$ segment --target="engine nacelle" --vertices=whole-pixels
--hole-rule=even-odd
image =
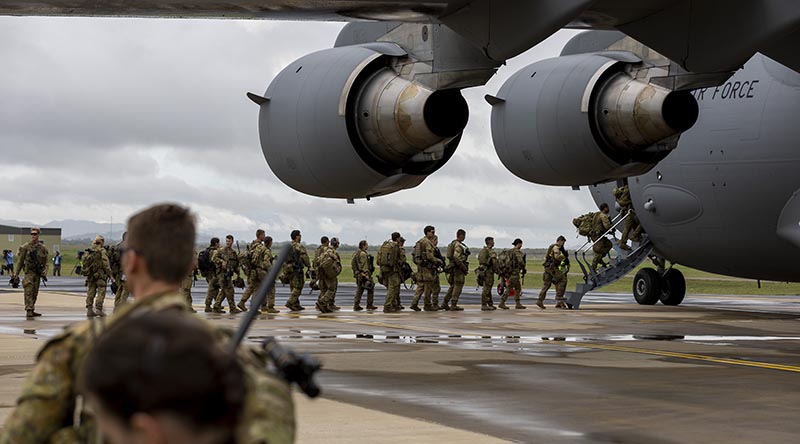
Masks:
[[[466,102],[457,90],[432,90],[398,75],[391,67],[393,58],[405,53],[398,46],[386,43],[364,45],[339,47],[309,54],[286,67],[271,83],[263,98],[255,98],[261,105],[259,128],[263,153],[271,169],[281,181],[298,191],[315,196],[350,199],[371,197],[417,186],[430,174],[442,166],[453,155],[469,116]]]
[[[689,92],[675,92],[635,79],[625,71],[630,62],[620,60],[609,54],[581,54],[554,58],[534,63],[522,69],[509,78],[495,97],[486,97],[493,106],[491,124],[494,144],[500,160],[515,175],[525,180],[545,185],[588,185],[643,174],[665,157],[676,144],[678,135],[692,126],[698,117],[698,104]]]

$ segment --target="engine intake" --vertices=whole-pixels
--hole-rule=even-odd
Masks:
[[[503,164],[518,177],[532,182],[549,185],[588,185],[643,174],[664,158],[675,145],[679,134],[693,126],[698,116],[698,104],[689,92],[674,92],[633,78],[625,70],[627,63],[603,54],[579,54],[544,60],[530,65],[514,74],[500,89],[496,98],[487,98],[492,104],[492,134],[496,150]]]

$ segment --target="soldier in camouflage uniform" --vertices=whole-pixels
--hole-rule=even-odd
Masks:
[[[127,246],[127,232],[124,232],[120,243],[115,246],[116,254],[119,254],[119,263],[120,265],[114,276],[115,281],[117,286],[117,290],[115,294],[114,305],[114,310],[128,302],[129,294],[124,274],[122,271],[121,260],[121,256]],[[112,272],[116,272],[115,271],[112,267]]]
[[[103,309],[103,305],[106,293],[106,287],[108,280],[112,278],[112,273],[107,253],[103,247],[104,239],[102,236],[97,236],[93,242],[91,250],[87,252],[88,258],[88,262],[84,267],[84,272],[86,275],[87,296],[85,302],[87,310],[87,317],[100,316],[105,316]]]
[[[494,282],[494,277],[496,273],[497,254],[493,251],[494,243],[494,237],[485,237],[485,245],[480,252],[478,256],[479,266],[477,272],[481,277],[483,283],[483,287],[481,297],[481,311],[488,311],[497,309],[493,304],[492,297],[492,293]]]
[[[366,240],[359,241],[359,249],[355,254],[352,261],[352,268],[354,277],[357,285],[354,300],[354,311],[360,311],[364,309],[360,305],[363,292],[367,290],[367,310],[374,310],[378,308],[374,304],[374,282],[373,278],[374,266],[373,258],[368,253],[368,245]]]
[[[284,266],[289,278],[289,283],[291,292],[285,306],[292,311],[300,311],[306,309],[300,303],[299,298],[304,285],[304,280],[303,267],[310,268],[310,260],[306,249],[301,243],[302,236],[300,230],[293,230],[290,235],[292,240],[291,242],[292,250]]]
[[[263,263],[260,267],[265,270],[265,273],[269,273],[269,271],[272,267],[275,257],[272,252],[273,238],[267,235],[264,240],[264,246]],[[273,285],[268,292],[265,300],[260,308],[262,312],[266,312],[271,314],[280,313],[275,307],[275,285]]]
[[[211,260],[215,267],[218,284],[220,290],[217,297],[212,311],[215,313],[224,313],[222,306],[223,300],[227,300],[231,315],[241,312],[237,309],[234,297],[235,293],[234,288],[234,275],[237,279],[240,274],[240,267],[238,255],[236,251],[232,248],[234,241],[233,235],[226,235],[226,246],[215,251]]]
[[[191,293],[191,290],[196,280],[197,267],[196,262],[196,255],[194,255],[192,263],[192,267],[187,275],[184,279],[181,286],[181,290],[185,300],[189,311],[195,313],[196,311],[193,307],[193,301]]]
[[[16,267],[13,271],[13,278],[18,279],[20,272],[24,272],[24,277],[22,283],[24,294],[24,304],[27,318],[37,317],[42,315],[34,310],[38,295],[41,279],[47,280],[48,262],[49,253],[46,247],[39,241],[40,229],[35,227],[30,229],[31,241],[21,246],[18,251]]]
[[[193,217],[187,209],[173,205],[158,205],[134,215],[128,222],[130,248],[125,253],[124,270],[135,301],[125,306],[106,323],[93,319],[68,327],[64,333],[49,340],[38,353],[36,365],[24,383],[14,411],[8,417],[0,434],[0,444],[80,443],[99,444],[108,439],[98,434],[93,411],[84,407],[85,398],[78,385],[83,376],[83,362],[103,328],[111,328],[118,322],[151,313],[166,311],[187,316],[185,301],[179,291],[180,285],[190,266],[195,236]],[[286,383],[265,370],[264,355],[241,347],[237,357],[245,370],[246,395],[244,417],[236,441],[240,444],[290,444],[294,442],[295,426],[294,407],[290,388]],[[222,329],[217,329],[207,324],[223,346],[230,342],[230,333]],[[152,276],[148,270],[159,270],[158,276]]]
[[[334,238],[330,240],[330,245],[320,254],[317,264],[317,274],[320,284],[321,292],[324,287],[324,293],[321,293],[318,307],[323,313],[327,313],[339,310],[341,308],[335,305],[335,298],[338,287],[338,276],[342,270],[341,258],[337,251],[340,244],[338,238]]]
[[[628,184],[623,186],[614,189],[613,193],[621,209],[621,212],[625,212],[629,213],[624,223],[624,226],[619,243],[620,248],[624,250],[630,251],[631,247],[626,244],[629,238],[635,242],[641,241],[641,235],[643,228],[634,210]]]
[[[441,276],[444,266],[435,269],[434,278],[430,285],[431,291],[431,305],[433,310],[444,310],[444,307],[439,305],[439,297],[441,290]],[[438,247],[438,236],[434,235],[432,239],[432,244],[434,248],[434,256],[439,259],[440,263],[444,264],[445,260]]]
[[[521,277],[527,273],[526,267],[525,258],[521,250],[523,243],[521,239],[517,238],[512,244],[514,248],[508,251],[511,255],[511,273],[509,277],[509,284],[501,297],[501,302],[498,307],[499,309],[509,309],[505,304],[512,288],[515,293],[515,309],[527,309],[521,302],[522,292]]]
[[[264,229],[258,229],[256,232],[256,238],[247,247],[247,259],[249,262],[247,278],[247,286],[239,302],[238,307],[241,311],[247,311],[246,303],[255,291],[259,288],[267,273],[269,262],[265,261],[266,248],[263,243],[266,236]]]
[[[420,297],[423,297],[423,309],[426,311],[436,311],[431,301],[433,283],[436,278],[437,270],[445,265],[434,255],[435,249],[431,240],[435,237],[435,227],[429,225],[424,228],[424,235],[415,245],[412,257],[417,266],[417,288],[414,294],[410,308],[415,311],[420,311],[418,304]]]
[[[309,272],[309,276],[310,280],[309,284],[311,291],[318,290],[318,298],[315,306],[318,310],[323,311],[322,302],[322,297],[328,290],[324,281],[320,276],[319,263],[320,258],[324,252],[330,247],[330,239],[326,236],[322,236],[320,240],[320,244],[315,251]]]
[[[446,270],[448,282],[450,285],[445,297],[443,306],[445,310],[461,311],[464,309],[457,304],[465,282],[465,278],[468,271],[468,263],[469,249],[462,243],[465,239],[466,233],[464,229],[458,229],[456,239],[451,242],[448,247],[446,256],[449,261]]]
[[[382,281],[387,288],[383,312],[387,313],[392,313],[402,310],[400,303],[400,286],[402,281],[399,256],[400,256],[399,250],[402,250],[399,245],[402,237],[399,232],[393,232],[391,236],[391,240],[387,241],[382,245],[381,250],[392,248],[395,259],[395,263],[390,265],[381,265],[381,269]]]
[[[207,292],[205,300],[205,312],[210,314],[213,310],[212,305],[215,301],[219,293],[220,287],[219,289],[217,277],[216,268],[212,263],[209,269],[205,272],[204,276],[207,282]],[[210,259],[219,248],[220,240],[216,237],[211,237],[209,247],[206,248],[210,263]],[[198,257],[198,265],[199,263],[199,255]]]
[[[567,274],[569,270],[569,261],[568,254],[564,246],[566,240],[563,236],[559,236],[556,243],[550,246],[547,251],[544,265],[543,286],[540,292],[536,305],[541,309],[545,309],[544,302],[547,292],[551,285],[554,285],[556,290],[556,304],[555,308],[567,308],[564,296],[566,290],[567,280]]]
[[[596,213],[593,218],[593,228],[591,238],[595,243],[593,247],[594,257],[591,266],[592,270],[596,270],[599,264],[604,267],[608,265],[604,261],[605,256],[609,253],[613,246],[611,241],[603,235],[613,226],[608,215],[610,210],[607,203],[600,204],[600,211]]]

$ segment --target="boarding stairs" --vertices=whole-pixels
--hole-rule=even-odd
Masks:
[[[594,242],[590,240],[574,252],[574,259],[580,267],[585,281],[577,284],[575,291],[568,291],[564,294],[569,308],[578,309],[583,297],[588,292],[613,283],[625,276],[647,259],[653,249],[652,245],[646,234],[642,233],[641,242],[632,242],[631,250],[627,251],[620,248],[619,241],[615,236],[615,232],[632,213],[626,212],[617,215],[612,222],[612,227]],[[605,259],[610,260],[610,266],[601,268],[596,271],[591,268],[591,264],[594,253],[592,249],[602,238],[610,235],[613,249],[616,253],[616,258],[611,258],[609,254]],[[587,253],[591,254],[590,259],[586,258]]]

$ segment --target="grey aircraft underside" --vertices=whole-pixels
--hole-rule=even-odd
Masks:
[[[333,48],[309,54],[286,67],[263,94],[247,94],[260,107],[259,126],[263,152],[272,171],[288,186],[311,195],[352,200],[378,196],[417,186],[453,156],[470,113],[460,89],[484,85],[500,65],[564,27],[591,30],[572,39],[558,58],[539,61],[515,73],[488,102],[492,107],[492,136],[499,158],[512,173],[531,182],[557,186],[589,187],[596,202],[613,203],[612,188],[628,183],[634,207],[648,235],[630,255],[619,251],[616,268],[599,274],[585,269],[586,283],[569,296],[576,307],[585,292],[613,281],[649,256],[660,266],[637,274],[633,291],[639,303],[681,303],[686,285],[678,271],[664,266],[666,261],[726,275],[782,281],[800,281],[800,157],[798,153],[800,101],[800,8],[794,0],[432,0],[428,1],[350,0],[0,0],[0,15],[182,17],[324,20],[352,21],[341,32]],[[326,168],[332,157],[339,168]]]

